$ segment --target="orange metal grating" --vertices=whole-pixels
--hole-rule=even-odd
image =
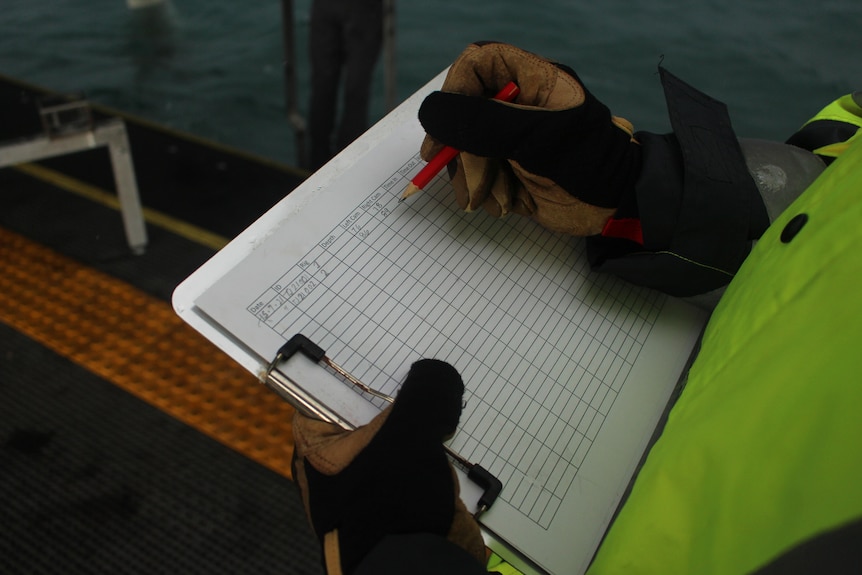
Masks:
[[[291,477],[290,464],[293,448],[291,425],[293,411],[291,407],[177,317],[168,303],[148,295],[126,283],[87,267],[0,227],[0,321],[85,368],[248,457],[287,477]]]

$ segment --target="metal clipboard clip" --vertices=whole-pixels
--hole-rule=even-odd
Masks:
[[[327,366],[346,381],[360,390],[388,403],[394,403],[394,398],[371,388],[360,381],[330,359],[322,348],[302,334],[296,334],[280,347],[274,358],[269,364],[261,379],[303,415],[338,425],[347,430],[356,429],[354,425],[330,409],[293,382],[278,369],[278,365],[299,352],[316,363],[321,363]],[[492,506],[502,489],[502,482],[479,464],[473,464],[444,444],[444,448],[449,456],[467,472],[467,477],[481,488],[483,492],[477,503],[477,511],[473,514],[477,517]]]

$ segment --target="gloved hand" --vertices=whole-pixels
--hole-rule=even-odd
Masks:
[[[450,162],[450,173],[459,205],[469,211],[482,207],[496,217],[512,212],[531,217],[548,229],[579,236],[599,234],[607,221],[615,212],[624,193],[631,196],[640,168],[640,150],[632,135],[633,127],[627,120],[616,117],[586,89],[573,70],[510,45],[492,42],[471,44],[452,65],[440,92],[431,93],[420,107],[419,118],[427,133],[421,149],[422,158],[429,161],[444,144],[462,151],[455,167]],[[497,102],[490,98],[511,80],[521,89],[514,103]]]
[[[301,491],[304,505],[313,528],[321,541],[328,573],[351,573],[366,555],[384,536],[392,534],[429,533],[444,537],[463,548],[481,562],[485,561],[485,549],[478,525],[460,499],[457,478],[441,444],[455,432],[460,417],[464,385],[457,371],[450,364],[437,360],[424,359],[414,363],[393,404],[366,425],[351,431],[297,414],[293,423],[295,446],[293,466],[295,479]]]

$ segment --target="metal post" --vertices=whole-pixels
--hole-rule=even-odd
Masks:
[[[138,254],[144,253],[148,240],[129,144],[124,122],[118,119],[110,119],[87,130],[50,136],[44,135],[14,142],[0,143],[0,168],[40,160],[104,146],[108,146],[125,231],[128,243],[133,253]]]
[[[100,139],[107,143],[114,173],[115,183],[128,242],[134,254],[142,254],[148,242],[142,210],[131,153],[130,145],[124,123],[120,120],[116,120],[96,129]]]

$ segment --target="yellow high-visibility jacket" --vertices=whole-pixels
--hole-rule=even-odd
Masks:
[[[701,351],[691,369],[685,389],[669,415],[665,429],[650,452],[628,498],[602,544],[589,571],[590,575],[651,573],[696,575],[764,573],[816,573],[859,572],[862,553],[862,139],[856,137],[806,191],[769,227],[741,267],[714,312],[705,331]]]

